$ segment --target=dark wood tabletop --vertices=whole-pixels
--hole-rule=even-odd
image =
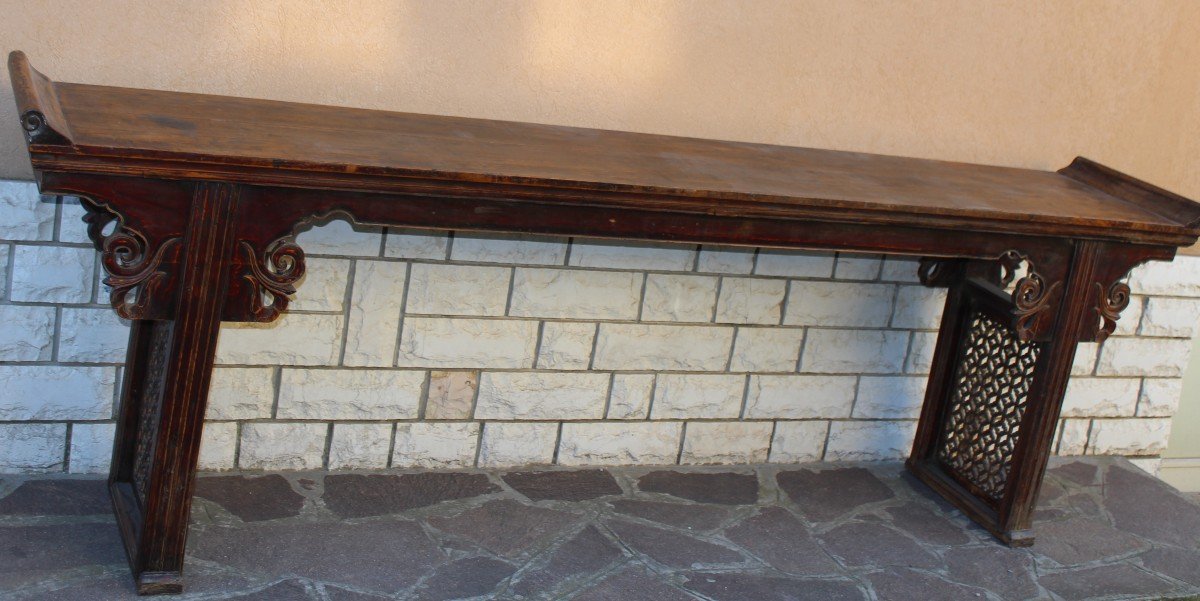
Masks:
[[[106,163],[124,171],[141,161],[147,174],[193,176],[207,172],[227,181],[236,172],[258,183],[285,184],[298,173],[327,175],[329,187],[437,192],[514,192],[558,203],[587,202],[683,211],[923,225],[939,220],[949,226],[1018,232],[1052,230],[1057,235],[1083,235],[1179,243],[1200,233],[1200,211],[1194,203],[1082,159],[1061,173],[849,152],[478,119],[347,108],[219,96],[52,82],[31,69],[23,54],[14,54],[9,63],[18,89],[29,88],[30,103],[58,108],[45,114],[49,126],[72,146],[69,150],[31,145],[35,167],[87,162],[91,169],[102,172]]]

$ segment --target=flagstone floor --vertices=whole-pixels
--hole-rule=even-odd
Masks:
[[[704,468],[626,468],[529,472],[305,473],[206,476],[199,479],[188,549],[185,599],[345,601],[479,599],[672,600],[835,600],[1200,599],[1200,504],[1118,458],[1055,459],[1044,486],[1036,521],[1037,544],[1029,549],[1007,549],[892,463]],[[102,481],[94,479],[0,477],[0,600],[99,600],[135,598]]]

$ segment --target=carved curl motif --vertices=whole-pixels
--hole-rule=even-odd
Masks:
[[[1008,251],[999,258],[1002,274],[1007,274],[1007,281],[1011,282],[1018,265],[1023,262],[1028,265],[1027,274],[1017,281],[1012,293],[1012,299],[1015,306],[1013,310],[1016,334],[1021,341],[1033,340],[1038,321],[1043,313],[1051,309],[1050,301],[1063,282],[1058,282],[1048,285],[1042,276],[1036,271],[1036,267],[1026,256],[1014,251]]]
[[[144,317],[148,306],[169,274],[160,268],[168,251],[180,242],[180,238],[170,238],[160,245],[152,257],[147,254],[145,241],[134,233],[122,228],[105,239],[102,257],[102,262],[108,275],[103,281],[112,288],[110,302],[119,315],[127,319],[139,319]]]
[[[35,110],[29,110],[22,114],[20,120],[27,142],[33,144],[71,144],[64,136],[51,128],[44,114]]]
[[[1028,276],[1020,278],[1012,295],[1015,305],[1014,314],[1016,318],[1016,328],[1018,336],[1021,340],[1029,340],[1033,338],[1036,321],[1042,313],[1050,309],[1049,301],[1055,291],[1061,286],[1061,282],[1056,282],[1047,287],[1043,278],[1035,272],[1031,272]]]
[[[1103,285],[1099,282],[1095,283],[1097,303],[1095,310],[1100,318],[1096,334],[1096,342],[1102,342],[1115,331],[1117,321],[1122,311],[1129,306],[1131,290],[1129,286],[1122,282],[1114,282],[1108,289],[1106,294]]]
[[[163,268],[164,261],[181,241],[179,237],[168,238],[153,249],[143,234],[125,225],[121,217],[107,207],[84,200],[83,205],[87,212],[84,218],[90,239],[101,253],[101,263],[107,274],[103,282],[111,288],[110,303],[121,317],[132,320],[146,318],[149,307],[171,275]]]
[[[240,248],[249,270],[241,276],[250,286],[253,291],[251,313],[257,321],[272,321],[287,308],[290,296],[296,293],[295,283],[305,275],[305,262],[303,250],[290,237],[277,240],[259,255],[248,241],[241,241]]]

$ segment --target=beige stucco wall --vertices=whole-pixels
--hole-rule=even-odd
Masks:
[[[969,2],[504,2],[269,2],[261,0],[100,2],[0,1],[0,48],[25,50],[37,67],[55,79],[422,112],[520,120],[888,153],[1039,168],[1058,168],[1081,153],[1186,195],[1200,199],[1200,18],[1200,1]],[[0,178],[30,176],[9,88],[0,88]],[[1186,394],[1181,414],[1200,424],[1200,391],[1193,385]],[[1179,432],[1197,432],[1196,423],[1176,426]]]
[[[1170,444],[1163,456],[1160,475],[1164,479],[1182,490],[1193,491],[1200,491],[1200,360],[1193,359],[1185,375],[1179,410],[1173,419]],[[1200,339],[1196,338],[1191,357],[1200,357]]]
[[[0,2],[2,49],[21,48],[47,75],[64,80],[191,91],[825,147],[1044,168],[1062,167],[1076,154],[1084,154],[1189,195],[1200,197],[1200,170],[1194,169],[1200,135],[1200,3],[1186,1],[870,2],[336,2],[270,2],[262,0],[87,2],[17,0]],[[7,86],[3,86],[0,119],[5,124],[0,176],[28,175]]]

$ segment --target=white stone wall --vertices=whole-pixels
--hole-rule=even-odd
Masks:
[[[611,242],[599,240],[386,231],[334,223],[299,236],[308,256],[308,274],[290,311],[273,325],[229,324],[222,328],[200,463],[203,469],[310,469],[443,468],[537,464],[580,465],[777,462],[894,459],[906,456],[913,436],[944,294],[917,284],[913,258]],[[75,199],[40,198],[30,183],[0,183],[0,472],[102,472],[107,470],[127,327],[109,310],[96,254],[87,242]],[[1200,304],[1200,258],[1185,257],[1137,269],[1130,279],[1135,297],[1107,344],[1081,346],[1055,449],[1062,454],[1114,453],[1136,457],[1150,467],[1167,440]]]

